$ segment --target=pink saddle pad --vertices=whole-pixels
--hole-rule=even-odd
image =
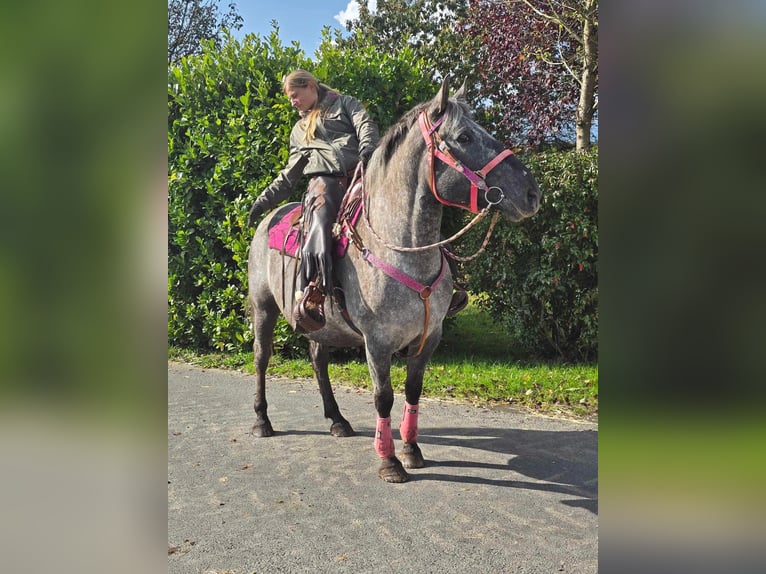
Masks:
[[[289,211],[276,223],[269,230],[268,246],[273,249],[292,257],[296,257],[300,246],[300,235],[298,221],[302,214],[302,206],[298,205]],[[349,243],[347,222],[341,218],[344,213],[351,225],[356,225],[361,213],[361,181],[358,181],[348,193],[349,201],[342,206],[339,216],[340,234],[333,238],[333,247],[332,251],[335,258],[341,258],[346,254]]]
[[[273,226],[269,231],[268,243],[269,247],[290,256],[295,257],[298,251],[300,244],[300,235],[297,223],[302,213],[302,206],[298,205],[283,216],[280,221]]]

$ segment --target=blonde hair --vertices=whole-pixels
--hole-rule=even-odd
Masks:
[[[311,73],[305,70],[298,69],[283,78],[283,89],[285,94],[292,89],[305,88],[313,85],[317,92],[319,98],[319,82]],[[317,104],[301,121],[305,130],[305,141],[307,143],[314,139],[318,120],[321,112],[317,100]]]

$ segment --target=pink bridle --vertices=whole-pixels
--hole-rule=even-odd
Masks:
[[[478,189],[483,190],[485,199],[490,206],[500,203],[504,198],[504,193],[498,186],[488,187],[485,180],[488,173],[507,157],[514,154],[511,150],[506,149],[500,153],[481,169],[474,172],[456,159],[437,131],[444,119],[444,114],[432,125],[430,121],[426,109],[419,114],[418,122],[429,152],[430,180],[430,188],[435,198],[442,204],[466,209],[475,214],[479,212],[478,205]],[[465,176],[471,182],[470,201],[469,206],[450,202],[439,195],[436,188],[434,165],[434,156]],[[499,193],[499,198],[495,201],[489,200],[489,192],[494,189]]]

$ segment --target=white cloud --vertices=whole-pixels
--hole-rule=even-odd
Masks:
[[[359,17],[359,3],[355,0],[350,0],[346,8],[333,17],[339,22],[341,26],[345,28],[347,20],[357,20]],[[368,3],[368,8],[372,14],[377,11],[377,0],[370,0]]]

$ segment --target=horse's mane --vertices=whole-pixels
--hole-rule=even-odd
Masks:
[[[382,155],[381,160],[384,165],[388,164],[392,156],[403,140],[416,120],[418,115],[427,105],[425,103],[417,106],[406,113],[394,124],[389,128],[381,139],[378,146],[382,151]]]
[[[388,129],[381,139],[378,145],[379,151],[376,155],[376,164],[380,164],[380,167],[385,167],[390,161],[394,154],[416,122],[421,111],[429,106],[430,102],[426,102],[418,105],[406,113],[394,124]],[[445,123],[449,123],[450,121],[470,112],[467,104],[461,101],[450,99],[445,110]]]

